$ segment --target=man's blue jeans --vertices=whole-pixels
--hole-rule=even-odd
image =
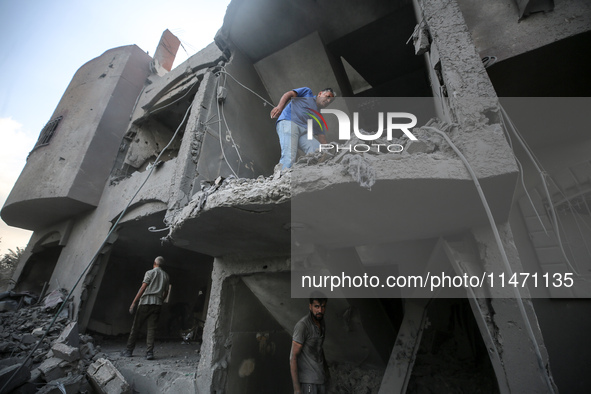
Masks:
[[[299,126],[295,123],[287,120],[282,120],[277,123],[276,128],[278,134],[281,147],[281,155],[280,162],[283,168],[291,168],[296,159],[298,147],[306,154],[314,152],[319,150],[320,144],[315,138],[308,140],[307,135],[307,129]]]

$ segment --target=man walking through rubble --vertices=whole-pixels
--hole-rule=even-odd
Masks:
[[[155,258],[152,269],[146,272],[142,284],[129,309],[130,314],[134,314],[137,305],[138,306],[134,318],[126,349],[122,355],[126,357],[132,357],[138,335],[144,323],[147,321],[147,337],[146,341],[147,345],[146,356],[146,360],[153,360],[155,356],[153,352],[156,328],[162,305],[168,294],[169,284],[169,279],[168,274],[161,268],[164,264],[164,259],[161,255]]]
[[[270,114],[271,118],[278,118],[276,124],[276,130],[278,134],[281,147],[281,156],[280,161],[283,169],[291,167],[295,161],[298,148],[303,150],[305,154],[318,151],[320,144],[327,144],[327,142],[324,130],[314,129],[314,133],[317,139],[308,140],[307,135],[307,121],[310,117],[309,113],[319,110],[326,107],[333,101],[336,94],[332,88],[327,88],[323,90],[315,97],[310,88],[306,87],[302,87],[284,93],[276,107],[272,109]],[[294,98],[303,98],[298,100],[291,100]]]
[[[290,369],[294,391],[295,394],[303,393],[318,394],[324,394],[327,392],[326,385],[329,377],[327,365],[323,350],[323,344],[325,337],[325,329],[324,318],[327,300],[322,294],[318,293],[312,295],[309,301],[309,313],[300,320],[295,326],[292,338],[292,344],[290,356]]]

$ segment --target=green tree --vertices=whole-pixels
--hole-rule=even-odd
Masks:
[[[0,259],[0,269],[4,270],[8,270],[10,271],[14,269],[18,263],[24,251],[24,249],[17,247],[15,252],[11,249],[8,250],[8,253],[4,254]]]

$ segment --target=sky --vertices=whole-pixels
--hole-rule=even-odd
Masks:
[[[134,43],[152,56],[164,30],[168,29],[180,39],[182,45],[178,52],[173,67],[178,65],[213,41],[214,36],[223,23],[223,19],[229,0],[118,0],[89,1],[81,0],[0,0],[0,207],[3,205],[26,162],[26,157],[34,145],[43,126],[48,122],[75,72],[85,63],[109,49]],[[0,219],[0,255],[27,245],[31,232],[8,226]]]

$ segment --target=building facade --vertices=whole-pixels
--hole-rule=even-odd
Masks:
[[[173,286],[169,304],[163,311],[160,333],[165,337],[202,319],[205,323],[196,386],[198,392],[288,392],[291,387],[288,365],[291,330],[308,308],[303,296],[294,293],[293,268],[323,267],[319,272],[340,275],[345,265],[352,273],[383,272],[405,277],[433,272],[483,277],[483,286],[446,293],[421,292],[419,287],[382,293],[328,293],[326,356],[337,372],[352,369],[379,376],[379,393],[434,390],[438,384],[495,392],[583,392],[591,387],[586,371],[591,344],[588,338],[591,253],[589,126],[591,79],[587,70],[591,37],[591,6],[584,1],[435,1],[311,1],[233,0],[214,42],[169,72],[136,46],[115,47],[79,68],[34,148],[0,215],[7,224],[35,231],[14,276],[16,290],[71,289],[80,328],[109,336],[127,333],[131,322],[127,309],[144,272],[158,254],[166,257]],[[316,92],[331,85],[342,99],[332,109],[372,112],[381,106],[408,105],[422,115],[413,131],[419,141],[396,135],[403,152],[372,154],[343,149],[302,159],[291,171],[278,172],[279,142],[269,112],[285,91],[306,85]],[[335,119],[327,115],[330,142],[337,142]],[[509,284],[513,272],[527,283]]]

